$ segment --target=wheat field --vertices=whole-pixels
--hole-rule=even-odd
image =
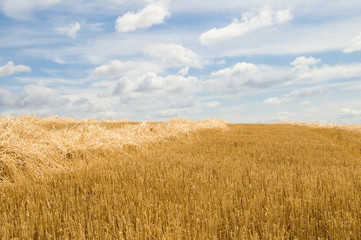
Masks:
[[[0,239],[361,239],[361,137],[360,126],[331,126],[289,123],[283,124],[228,124],[222,120],[192,121],[178,119],[163,123],[119,121],[77,121],[72,119],[24,117],[20,118],[0,118]]]

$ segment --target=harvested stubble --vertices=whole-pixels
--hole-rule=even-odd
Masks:
[[[187,134],[198,129],[217,128],[226,128],[226,121],[216,119],[200,121],[191,121],[183,119],[174,119],[164,123],[142,122],[130,122],[129,120],[115,121],[106,121],[86,120],[80,121],[75,119],[54,117],[48,118],[40,118],[32,116],[26,116],[15,118],[4,117],[0,118],[0,184],[6,182],[12,182],[19,179],[40,178],[47,174],[51,174],[60,170],[81,168],[84,164],[88,164],[92,159],[103,156],[112,152],[120,152],[124,146],[134,145],[139,147],[143,143],[155,141],[165,138],[173,137],[182,134]]]
[[[337,128],[312,128],[287,124],[272,125],[229,125],[229,131],[211,130],[199,130],[188,136],[174,137],[151,143],[142,148],[128,148],[124,151],[100,157],[87,166],[75,171],[64,171],[42,180],[17,183],[4,187],[0,196],[0,239],[18,238],[23,239],[361,239],[361,133]]]

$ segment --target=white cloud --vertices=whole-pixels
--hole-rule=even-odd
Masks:
[[[174,118],[183,116],[187,111],[183,109],[164,109],[157,111],[156,116],[156,117],[165,118]]]
[[[146,116],[154,121],[156,119],[162,119],[170,117],[179,116],[185,117],[186,113],[193,108],[204,106],[200,103],[195,94],[201,89],[199,83],[201,82],[195,77],[186,77],[179,75],[167,75],[163,76],[152,72],[150,72],[139,77],[131,77],[127,76],[120,79],[106,90],[98,92],[98,98],[106,102],[115,100],[119,103],[113,106],[121,113],[133,116],[138,116],[140,113],[143,117]],[[87,101],[83,100],[78,104],[87,104]],[[132,117],[133,119],[138,117]]]
[[[133,70],[137,68],[138,66],[138,64],[134,62],[123,62],[118,60],[114,60],[109,63],[110,64],[100,66],[95,69],[93,73],[93,75],[103,77],[115,77],[123,75],[123,74]]]
[[[242,74],[252,73],[259,72],[259,66],[258,66],[254,64],[245,62],[241,62],[234,65],[234,66],[219,70],[215,72],[212,72],[211,76],[216,76],[229,77],[236,76]]]
[[[185,68],[181,68],[178,72],[177,74],[184,76],[188,74],[189,70],[189,67],[183,67]]]
[[[276,113],[273,117],[274,120],[281,122],[292,121],[294,118],[296,114],[294,113],[290,113],[286,111],[284,111]]]
[[[54,37],[52,36],[52,41],[43,43],[42,38],[32,41],[32,36],[25,34],[27,39],[29,38],[32,44],[22,50],[22,54],[31,58],[38,57],[42,59],[58,60],[59,59],[67,64],[87,64],[98,65],[108,64],[111,60],[132,61],[147,61],[144,57],[144,50],[145,46],[149,46],[156,45],[160,43],[172,43],[176,38],[176,41],[188,43],[193,41],[197,42],[196,37],[198,33],[190,33],[184,30],[180,30],[176,28],[160,30],[156,35],[150,31],[144,31],[128,34],[119,34],[114,32],[110,33],[103,32],[79,39],[79,41],[73,41],[68,44],[64,44],[64,39],[58,38],[56,40],[62,47],[53,44]],[[7,45],[14,40],[25,44],[24,37],[16,36],[16,39],[3,37],[7,33],[0,30],[0,41]],[[91,33],[89,29],[83,34],[85,36]]]
[[[62,1],[63,0],[4,0],[0,1],[0,9],[8,16],[19,19],[23,19],[29,17],[30,12],[34,10],[38,10],[44,8],[54,5]]]
[[[148,5],[143,9],[136,13],[132,12],[128,12],[121,16],[116,20],[116,24],[115,29],[119,32],[125,32],[134,31],[138,29],[143,29],[159,24],[164,23],[164,19],[170,16],[168,9],[168,1],[166,0],[152,1],[150,0]]]
[[[66,104],[70,101],[68,99],[64,98],[59,94],[57,90],[41,86],[33,85],[26,85],[23,90],[19,96],[19,99],[17,103],[17,107],[22,108],[30,108],[46,106],[61,106]]]
[[[248,87],[255,88],[268,88],[271,86],[283,83],[289,80],[289,72],[284,70],[282,67],[269,66],[265,65],[257,65],[250,63],[242,62],[234,65],[230,67],[213,72],[211,74],[212,77],[215,77],[221,81],[225,82],[229,90],[236,93],[243,90]]]
[[[345,108],[341,109],[340,115],[343,117],[361,117],[361,111],[356,110],[348,108]]]
[[[45,117],[53,115],[75,116],[75,115],[79,116],[86,113],[91,111],[91,109],[94,109],[93,113],[102,109],[97,104],[93,104],[88,106],[83,105],[77,107],[70,104],[71,102],[69,98],[65,96],[60,94],[56,89],[35,85],[27,85],[22,88],[19,94],[15,94],[12,92],[5,89],[0,89],[0,107],[5,107],[9,109],[1,114],[4,116],[36,115]]]
[[[285,55],[303,55],[311,52],[316,53],[323,53],[331,51],[340,51],[350,44],[350,39],[355,38],[355,29],[361,29],[361,16],[353,16],[341,17],[332,21],[320,21],[320,16],[316,13],[304,16],[299,12],[303,7],[298,9],[292,8],[299,21],[287,24],[263,28],[256,31],[250,32],[246,35],[240,38],[234,38],[227,41],[227,44],[216,44],[211,48],[206,48],[206,53],[214,58],[236,57],[243,56],[271,54],[276,56]],[[302,18],[311,18],[315,20],[303,22]],[[327,18],[335,16],[331,13],[327,13],[330,14]],[[330,39],[327,41],[324,39]]]
[[[21,72],[31,72],[31,68],[27,66],[21,65],[17,65],[16,67],[12,61],[10,61],[5,65],[0,67],[0,77],[2,77],[12,75]]]
[[[323,65],[317,68],[313,68],[313,69],[301,72],[298,73],[298,81],[302,80],[304,83],[309,82],[315,82],[326,81],[334,79],[351,78],[356,77],[360,77],[361,75],[361,63],[355,63],[355,64],[333,65]]]
[[[321,62],[320,59],[300,57],[295,59],[291,65],[280,66],[260,65],[244,62],[238,63],[234,65],[211,73],[211,79],[207,81],[205,86],[212,91],[227,91],[231,93],[238,93],[248,91],[251,89],[265,89],[276,86],[298,84],[313,84],[336,79],[346,79],[358,77],[361,77],[361,63],[338,65],[317,65],[310,67],[313,64],[317,64]],[[295,91],[277,99],[275,98],[266,99],[264,103],[271,104],[280,104],[280,102],[288,101],[290,98],[297,97],[304,95],[320,94],[323,89],[313,88],[303,89],[301,92]]]
[[[220,103],[217,101],[211,101],[213,102],[208,102],[207,105],[209,107],[216,107],[220,106]]]
[[[180,66],[200,67],[201,65],[200,57],[195,53],[193,51],[178,44],[160,44],[156,45],[152,45],[145,48],[145,53],[152,57],[159,59],[161,63],[166,65],[175,67]]]
[[[308,57],[302,56],[301,57],[297,57],[294,61],[289,64],[293,66],[299,68],[308,66],[313,65],[319,64],[323,61],[320,59],[316,59],[312,57]]]
[[[164,77],[152,72],[150,72],[139,77],[131,78],[127,77],[123,77],[118,81],[114,87],[112,87],[105,91],[98,93],[98,97],[102,97],[119,96],[124,100],[137,99],[143,99],[148,102],[148,98],[165,96],[184,93],[190,93],[190,94],[198,89],[198,79],[194,77],[186,77],[178,75],[168,75]]]
[[[279,105],[285,102],[287,102],[297,97],[308,97],[321,94],[324,90],[323,88],[316,86],[318,87],[301,88],[303,89],[294,90],[287,94],[282,95],[284,96],[278,97],[272,97],[267,99],[263,101],[264,104],[277,105]]]
[[[361,32],[359,35],[354,38],[352,42],[353,42],[351,46],[343,50],[344,53],[349,53],[357,51],[360,51],[361,49]]]
[[[119,77],[126,75],[137,76],[142,75],[146,73],[151,71],[156,72],[160,72],[162,71],[162,67],[157,64],[155,64],[150,62],[136,61],[124,61],[114,60],[107,64],[98,67],[93,71],[92,76],[95,77],[104,77],[108,78]]]
[[[273,97],[269,98],[263,101],[264,104],[276,105],[280,105],[284,100],[277,97]]]
[[[77,22],[70,24],[69,26],[61,27],[54,29],[58,32],[61,33],[73,38],[76,38],[78,30],[79,31],[81,27],[81,25]]]
[[[73,107],[78,111],[88,113],[95,113],[108,112],[112,110],[112,106],[110,103],[94,101],[95,100],[89,100],[88,98],[82,97],[72,103]]]
[[[307,100],[303,101],[298,105],[304,107],[311,105],[311,101]]]
[[[286,98],[303,97],[308,97],[321,94],[324,90],[323,88],[316,86],[318,87],[313,87],[305,88],[297,90],[294,90],[290,92],[291,93],[285,95]]]
[[[0,107],[3,106],[7,107],[8,106],[12,106],[16,104],[17,98],[13,93],[5,89],[0,89]]]
[[[283,10],[275,12],[268,8],[264,8],[256,15],[248,13],[243,16],[241,21],[236,19],[230,24],[222,28],[214,28],[203,33],[199,36],[200,42],[204,45],[209,45],[220,41],[225,40],[243,35],[248,32],[264,27],[283,23],[291,20],[293,17],[289,10]]]
[[[154,73],[149,73],[144,75],[138,79],[135,85],[134,91],[139,92],[160,92],[158,93],[171,92],[176,93],[188,89],[190,89],[197,80],[195,77],[190,77],[186,78],[182,76],[169,75],[165,77],[161,77]]]

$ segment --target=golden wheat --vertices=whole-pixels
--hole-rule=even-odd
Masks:
[[[333,124],[327,123],[315,122],[309,123],[311,122],[281,122],[279,123],[272,123],[275,124],[289,124],[299,126],[305,126],[313,128],[328,128],[343,129],[353,131],[361,131],[361,125],[351,124],[346,124],[342,125],[338,124]]]
[[[361,133],[340,128],[315,128],[285,124],[228,125],[228,131],[212,129],[185,130],[189,134],[173,135],[150,142],[142,124],[107,123],[103,128],[116,132],[126,127],[139,129],[133,133],[143,135],[148,142],[140,148],[132,144],[123,146],[121,150],[108,151],[104,154],[93,154],[88,163],[80,168],[73,168],[71,164],[67,170],[51,175],[46,175],[43,179],[27,180],[16,179],[12,184],[4,184],[0,193],[0,239],[361,239]],[[44,131],[83,128],[67,121],[60,126],[55,123],[40,125]],[[162,124],[146,123],[149,132],[162,131],[166,125],[173,125],[172,129],[178,129],[172,122]],[[83,161],[83,156],[77,155],[72,161]],[[176,120],[181,124],[186,124],[186,120]],[[90,131],[83,134],[94,137]],[[86,143],[89,148],[93,147],[92,143]],[[163,129],[149,129],[157,126]],[[72,140],[74,144],[82,141]]]

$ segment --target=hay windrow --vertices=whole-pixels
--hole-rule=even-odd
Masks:
[[[2,182],[7,181],[13,181],[19,177],[27,177],[36,178],[48,173],[72,167],[79,166],[90,161],[98,156],[112,152],[122,151],[123,146],[128,145],[134,145],[139,146],[144,143],[153,141],[157,141],[165,138],[188,133],[200,129],[219,128],[226,129],[228,124],[225,121],[216,119],[200,121],[191,121],[183,119],[174,119],[164,123],[142,122],[132,122],[128,120],[113,121],[79,120],[68,118],[51,117],[49,118],[40,118],[32,116],[25,116],[16,118],[6,117],[0,118],[0,178]]]

